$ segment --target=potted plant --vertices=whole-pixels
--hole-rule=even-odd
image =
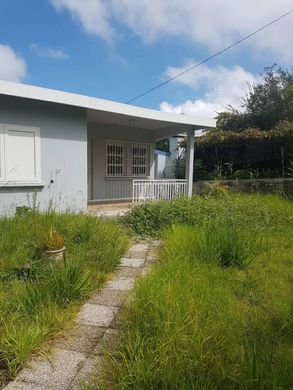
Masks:
[[[64,243],[64,239],[62,235],[57,231],[50,228],[41,238],[39,247],[43,250],[47,258],[51,260],[60,261],[63,259],[64,255],[65,248]]]

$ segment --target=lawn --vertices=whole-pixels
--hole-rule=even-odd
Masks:
[[[0,217],[0,372],[0,386],[1,384],[1,373],[12,377],[34,352],[39,352],[45,349],[47,344],[55,335],[60,333],[75,315],[80,305],[89,295],[94,290],[100,288],[119,261],[128,246],[128,240],[121,228],[112,223],[108,223],[87,215],[64,214],[60,215],[53,213],[42,214],[24,209],[20,209],[18,214],[12,218]],[[66,248],[64,260],[58,262],[50,260],[45,257],[40,245],[52,232],[63,242]]]
[[[135,234],[159,235],[161,239],[158,263],[147,276],[138,281],[132,303],[124,309],[119,341],[114,350],[107,351],[102,378],[100,370],[96,386],[100,389],[252,389],[293,389],[293,319],[292,315],[293,247],[293,203],[276,196],[256,195],[228,195],[214,198],[195,197],[191,200],[183,199],[170,203],[162,202],[138,206],[123,219],[123,223]]]

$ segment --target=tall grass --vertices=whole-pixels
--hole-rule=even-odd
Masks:
[[[121,218],[121,223],[131,232],[136,235],[156,236],[160,235],[163,229],[174,224],[186,224],[192,226],[202,226],[207,222],[217,219],[231,220],[235,225],[244,226],[248,223],[250,229],[254,231],[279,229],[283,224],[293,220],[291,203],[277,195],[270,195],[252,194],[248,195],[231,193],[223,197],[212,197],[194,196],[191,198],[178,198],[172,201],[145,202],[132,208],[126,215]]]
[[[216,219],[211,221],[198,231],[194,229],[194,238],[192,237],[194,241],[195,257],[207,263],[213,264],[226,267],[233,267],[244,268],[250,256],[258,251],[261,241],[260,236],[257,240],[255,235],[244,232],[231,220],[225,219]]]
[[[243,201],[238,196],[233,206],[234,216],[230,212],[231,229],[226,221],[220,222],[207,208],[205,216],[201,211],[197,226],[178,225],[163,231],[159,262],[146,277],[138,282],[132,303],[125,309],[120,334],[120,341],[114,350],[107,350],[105,367],[98,373],[104,377],[97,380],[97,388],[134,389],[237,389],[241,390],[288,389],[293,388],[293,355],[292,350],[293,330],[292,305],[293,245],[292,239],[293,217],[293,204],[282,200],[270,205],[266,204],[267,197],[252,198],[257,216],[250,214],[251,210],[241,209],[244,214],[235,228],[235,211]],[[260,235],[263,241],[259,241],[256,235]],[[222,200],[218,199],[220,209]]]
[[[100,287],[106,278],[108,273],[112,271],[127,248],[128,240],[120,227],[83,214],[78,215],[68,214],[59,215],[53,213],[39,214],[34,212],[20,214],[12,218],[0,218],[0,364],[4,365],[12,376],[34,351],[38,350],[45,341],[49,341],[75,313],[80,303],[94,290]],[[49,228],[53,228],[65,237],[66,255],[65,261],[60,263],[51,262],[41,256],[36,249],[36,244],[38,240]]]

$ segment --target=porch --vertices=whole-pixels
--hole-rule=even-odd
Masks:
[[[194,131],[200,129],[214,126],[214,120],[206,118],[198,118],[189,116],[166,113],[129,106],[123,110],[128,112],[101,112],[88,110],[87,117],[88,139],[88,202],[89,208],[94,207],[102,212],[104,207],[109,208],[109,204],[113,205],[112,209],[118,209],[114,205],[138,203],[148,200],[166,199],[170,200],[183,195],[192,196],[193,174],[194,142]],[[185,180],[176,180],[172,178],[160,179],[155,177],[155,144],[157,140],[183,133],[187,133],[186,166]]]

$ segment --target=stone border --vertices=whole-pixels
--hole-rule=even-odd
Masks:
[[[134,286],[136,277],[146,274],[156,259],[155,247],[157,242],[150,246],[143,243],[134,245],[129,249],[125,257],[121,259],[120,265],[114,273],[113,278],[107,282],[104,288],[91,296],[89,300],[82,306],[76,317],[74,327],[66,338],[59,338],[54,342],[51,355],[47,357],[38,357],[32,360],[27,367],[23,368],[14,381],[11,382],[2,390],[79,390],[81,382],[85,383],[90,380],[90,375],[97,371],[101,352],[105,345],[114,341],[117,336],[117,329],[114,329],[119,325],[118,314],[129,296]]]

